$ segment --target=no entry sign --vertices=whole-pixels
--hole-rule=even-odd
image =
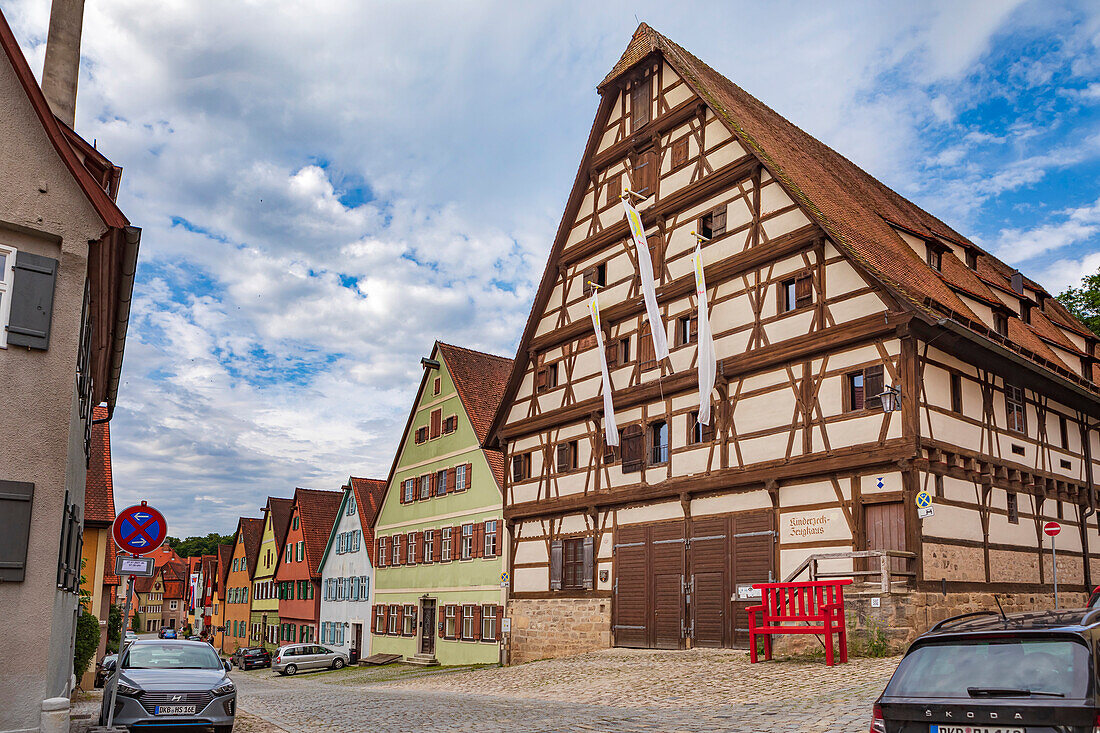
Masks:
[[[1050,521],[1045,523],[1043,529],[1046,535],[1053,537],[1059,534],[1061,529],[1060,524],[1054,521]]]
[[[135,555],[142,555],[153,551],[163,543],[167,534],[167,522],[159,511],[143,502],[139,505],[131,506],[119,512],[112,526],[112,533],[115,543],[120,549]]]

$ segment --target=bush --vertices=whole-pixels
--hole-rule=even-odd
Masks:
[[[74,672],[78,680],[82,678],[96,652],[100,638],[99,619],[86,610],[81,612],[77,625],[74,655]]]
[[[130,627],[133,632],[138,633],[142,631],[142,624],[141,615],[135,611],[131,621]]]
[[[119,606],[113,604],[109,610],[107,626],[107,641],[106,650],[109,655],[118,652],[121,635],[122,617],[122,612]]]

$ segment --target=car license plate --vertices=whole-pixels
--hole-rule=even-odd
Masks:
[[[999,727],[996,725],[933,725],[930,733],[1024,733],[1023,727]]]
[[[196,712],[196,705],[159,705],[155,707],[154,715],[194,715]]]

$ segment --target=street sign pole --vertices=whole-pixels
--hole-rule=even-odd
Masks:
[[[1058,609],[1058,583],[1057,566],[1056,543],[1056,537],[1053,535],[1051,536],[1052,548],[1053,581],[1054,583],[1054,601],[1055,609]]]
[[[114,679],[106,724],[108,728],[112,728],[117,695],[125,635],[129,621],[134,580],[134,576],[127,576],[127,591],[120,631],[119,648],[116,655]]]

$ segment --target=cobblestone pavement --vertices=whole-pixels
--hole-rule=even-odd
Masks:
[[[898,659],[858,660],[829,669],[821,662],[774,662],[750,666],[744,652],[708,650],[681,652],[609,650],[570,658],[535,662],[515,667],[452,671],[402,676],[403,666],[280,677],[263,670],[233,674],[239,689],[239,709],[277,727],[251,731],[356,731],[378,727],[390,733],[421,731],[603,731],[685,733],[697,731],[838,732],[867,730],[871,705],[896,665]]]

